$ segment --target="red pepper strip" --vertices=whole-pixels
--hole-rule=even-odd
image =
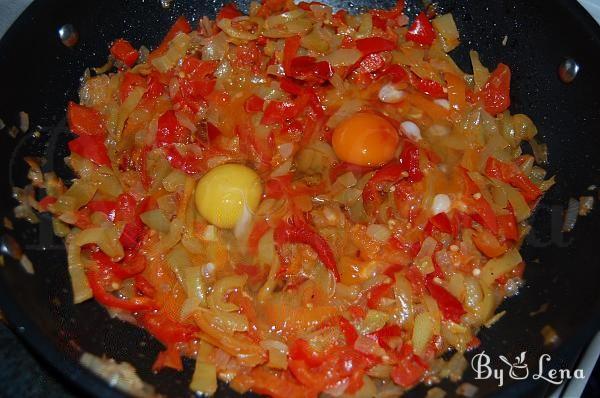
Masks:
[[[251,254],[256,254],[258,249],[258,244],[263,235],[270,229],[270,227],[267,222],[263,219],[262,219],[255,222],[251,231],[248,238],[248,249]]]
[[[205,168],[203,164],[202,159],[197,156],[193,151],[187,151],[184,155],[174,146],[167,146],[163,148],[167,159],[172,167],[180,170],[188,174],[194,174],[202,172]]]
[[[300,95],[304,93],[305,89],[300,85],[293,80],[285,77],[280,79],[280,85],[281,89],[293,95],[299,96]]]
[[[137,87],[146,87],[146,79],[142,76],[135,73],[127,72],[123,75],[123,79],[120,86],[119,91],[119,97],[122,104],[125,101],[133,89]]]
[[[392,41],[379,37],[369,37],[371,38],[358,39],[356,42],[357,49],[365,55],[386,51],[390,51],[396,49],[396,44]]]
[[[466,312],[458,299],[457,299],[443,287],[433,282],[433,278],[428,278],[426,284],[428,292],[437,303],[445,319],[448,319],[456,323],[459,323],[461,318]]]
[[[166,350],[159,352],[159,353],[152,367],[152,372],[157,372],[166,367],[174,369],[178,371],[183,371],[183,366],[181,358],[181,355],[175,346],[176,345],[167,345]]]
[[[410,77],[410,82],[417,90],[434,98],[445,98],[448,96],[444,91],[444,87],[439,83],[435,81],[427,79],[423,79],[411,72]]]
[[[282,61],[285,74],[288,76],[292,76],[292,69],[291,67],[292,61],[296,56],[298,49],[299,51],[301,38],[297,35],[295,36],[289,37],[285,39],[283,54],[283,61]]]
[[[490,231],[486,230],[482,230],[475,233],[472,237],[473,242],[478,249],[489,258],[497,257],[503,254],[507,251],[508,247],[504,244],[499,241]]]
[[[462,169],[465,185],[465,196],[463,200],[472,212],[472,218],[490,230],[494,234],[498,234],[498,223],[496,214],[486,199],[481,196],[476,199],[472,196],[480,191],[477,186],[468,175],[466,170]]]
[[[68,143],[68,146],[70,151],[90,160],[94,163],[101,166],[110,166],[110,159],[108,156],[107,150],[104,143],[104,137],[98,136],[81,135]]]
[[[426,290],[426,282],[425,278],[419,269],[414,266],[410,266],[407,270],[405,275],[408,281],[410,282],[413,293],[418,297],[422,296]]]
[[[390,338],[399,337],[402,335],[402,329],[399,325],[393,324],[391,325],[387,325],[383,327],[383,328],[372,334],[377,340],[378,344],[384,348],[390,349],[389,342]]]
[[[246,100],[244,104],[244,108],[247,113],[261,112],[263,110],[263,106],[265,101],[261,98],[253,94],[249,97]]]
[[[517,241],[519,236],[516,219],[511,208],[511,213],[504,215],[498,215],[497,217],[499,233],[500,235],[504,236],[504,238],[508,240]]]
[[[110,221],[114,221],[116,213],[116,207],[117,205],[115,201],[102,200],[93,201],[89,202],[86,206],[91,212],[100,212],[105,214]]]
[[[370,10],[369,13],[383,19],[389,19],[391,20],[401,16],[404,9],[405,4],[405,0],[396,0],[396,4],[393,8],[389,9],[378,9]]]
[[[310,367],[318,366],[322,364],[324,360],[324,355],[320,353],[313,349],[307,341],[302,339],[296,339],[291,345],[289,349],[289,358],[293,360],[297,360],[306,362]]]
[[[367,55],[358,62],[357,71],[360,74],[369,74],[377,71],[385,67],[386,63],[385,58],[381,54],[377,53],[372,53]]]
[[[500,180],[518,189],[526,200],[529,202],[536,200],[543,192],[514,164],[502,162],[492,157],[489,157],[486,162],[485,171],[486,175]]]
[[[145,256],[141,254],[130,256],[119,263],[113,262],[111,258],[101,251],[96,251],[91,254],[92,259],[102,268],[109,269],[114,275],[120,279],[127,279],[136,275],[144,271],[147,263]]]
[[[436,33],[432,25],[424,12],[421,12],[410,26],[405,36],[406,40],[412,41],[416,43],[428,46],[432,44],[436,37]]]
[[[240,11],[234,3],[228,3],[221,8],[216,17],[216,21],[220,21],[222,19],[232,19],[242,15],[241,11]]]
[[[382,72],[382,76],[389,76],[393,83],[397,83],[409,80],[409,76],[407,71],[401,66],[396,64],[392,64],[385,67]]]
[[[340,316],[337,320],[338,320],[340,328],[345,337],[346,344],[353,347],[358,337],[358,333],[355,327],[344,317]]]
[[[116,39],[113,43],[110,49],[110,53],[117,59],[121,61],[129,67],[133,66],[137,60],[139,56],[138,52],[127,40],[123,39]]]
[[[437,214],[433,216],[429,219],[429,223],[440,231],[446,233],[454,235],[455,231],[451,222],[447,214],[442,212]]]
[[[170,42],[177,34],[181,32],[186,33],[190,33],[192,29],[188,21],[184,16],[180,16],[175,22],[170,29],[163,39],[161,43],[157,49],[150,53],[148,60],[149,61],[164,54],[167,50]]]
[[[316,61],[316,58],[308,56],[300,56],[292,59],[290,63],[290,71],[289,76],[293,77],[297,79],[311,82],[322,83],[333,75],[333,71],[331,65],[326,61]]]
[[[286,120],[294,118],[298,114],[297,109],[294,103],[290,102],[270,101],[265,110],[262,118],[261,123],[265,125],[279,124],[283,124]]]
[[[510,88],[511,72],[509,67],[504,64],[499,64],[495,70],[490,75],[487,82],[478,94],[478,97],[483,100],[484,107],[487,112],[494,116],[507,110],[510,105]]]
[[[77,103],[70,101],[67,108],[67,118],[70,130],[74,133],[81,136],[83,135],[90,136],[105,136],[106,133],[101,114],[99,112],[92,108],[77,104]]]
[[[48,206],[56,202],[57,200],[57,198],[53,196],[45,196],[45,197],[41,199],[38,203],[38,204],[42,210],[43,211],[48,211]]]
[[[172,320],[166,315],[159,313],[145,313],[138,318],[140,324],[158,340],[167,346],[171,344],[189,341],[194,339],[199,330],[196,326],[180,323]]]
[[[367,307],[374,309],[378,308],[380,302],[383,297],[386,296],[391,289],[392,285],[391,283],[383,283],[373,287],[370,291],[367,302]]]
[[[306,221],[296,218],[287,222],[281,221],[274,231],[274,237],[280,257],[281,257],[281,249],[284,244],[289,243],[299,243],[309,245],[317,254],[320,260],[333,274],[336,280],[339,281],[340,277],[337,267],[334,255],[326,240],[317,233]]]
[[[153,298],[156,292],[156,290],[148,280],[141,275],[137,274],[134,278],[134,286],[137,292],[141,293],[142,294],[151,298]]]
[[[422,180],[423,175],[419,167],[420,159],[420,155],[419,148],[412,143],[406,142],[398,163],[391,163],[379,169],[367,183],[364,188],[362,195],[363,201],[368,212],[372,212],[379,207],[378,205],[381,199],[379,188],[382,184],[394,184],[405,178],[409,182],[413,183]]]
[[[86,274],[90,287],[95,298],[101,304],[111,307],[118,308],[131,312],[148,311],[157,309],[156,303],[152,300],[146,297],[136,297],[126,300],[120,299],[105,291],[102,285],[98,275],[95,271],[88,270]]]

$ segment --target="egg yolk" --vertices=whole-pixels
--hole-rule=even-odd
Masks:
[[[255,171],[243,165],[237,164],[225,164],[213,168],[200,179],[195,189],[195,203],[200,214],[210,223],[220,228],[233,228],[245,212],[254,212],[258,206],[263,190],[260,178]]]
[[[359,112],[344,120],[335,128],[332,139],[332,144],[334,151],[339,158],[345,162],[363,166],[380,166],[390,161],[393,157],[399,142],[399,136],[395,127],[386,119],[378,115],[367,112]]]

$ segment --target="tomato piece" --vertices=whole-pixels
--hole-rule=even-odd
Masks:
[[[247,113],[261,112],[263,110],[264,100],[256,95],[255,96],[254,94],[247,98],[244,104],[244,108]]]
[[[456,231],[451,222],[447,214],[443,212],[437,214],[433,216],[429,219],[429,224],[433,227],[437,228],[441,232],[450,234],[455,235]],[[426,229],[427,231],[427,226]]]
[[[413,293],[418,297],[422,296],[426,290],[426,281],[424,276],[418,268],[414,266],[410,266],[407,270],[405,275],[408,281],[410,282]]]
[[[436,33],[431,23],[424,12],[420,12],[415,19],[408,29],[405,39],[422,45],[429,46],[432,44],[436,37]]]
[[[427,369],[414,359],[410,358],[411,359],[404,359],[396,366],[392,369],[391,376],[392,380],[398,385],[405,388],[409,388],[413,386],[419,382]]]
[[[334,254],[326,240],[317,233],[306,221],[297,217],[286,222],[282,220],[275,229],[274,234],[274,239],[276,243],[276,248],[283,264],[287,262],[282,258],[281,250],[282,246],[287,243],[299,243],[309,245],[316,253],[320,260],[325,266],[329,270],[333,273],[336,281],[340,281],[340,276],[337,267]]]
[[[86,206],[91,212],[100,212],[105,214],[110,221],[114,221],[116,213],[116,205],[117,205],[115,201],[102,200],[93,201],[89,202]]]
[[[261,122],[262,124],[266,125],[279,124],[283,124],[286,120],[294,118],[298,113],[297,108],[294,103],[286,101],[285,102],[275,101],[270,101],[265,109]]]
[[[381,54],[377,53],[372,53],[367,55],[358,62],[357,72],[360,74],[369,74],[377,71],[385,67],[386,63],[385,58]]]
[[[138,292],[142,294],[151,298],[153,298],[156,293],[156,289],[152,286],[148,280],[141,275],[140,276],[139,274],[134,276],[134,286],[136,290],[136,292]]]
[[[100,136],[81,135],[68,143],[68,147],[71,152],[77,154],[82,157],[87,159],[100,166],[110,166],[111,162],[104,142],[104,137]]]
[[[186,152],[182,154],[176,147],[170,145],[163,148],[167,159],[173,168],[175,168],[184,172],[187,174],[195,174],[204,171],[205,167],[201,159],[192,151]]]
[[[216,21],[220,21],[222,19],[232,19],[242,15],[241,11],[240,11],[234,3],[228,3],[223,6],[219,11],[216,16]]]
[[[509,108],[510,104],[510,87],[511,73],[510,68],[506,65],[501,63],[497,67],[490,75],[479,95],[483,102],[485,110],[493,116],[503,112]]]
[[[86,273],[87,279],[95,299],[100,303],[106,306],[125,310],[130,312],[149,311],[157,309],[156,303],[152,300],[146,297],[136,297],[126,300],[117,298],[117,297],[105,291],[98,274],[94,271],[88,270]]]
[[[493,234],[487,230],[481,230],[474,234],[472,237],[473,242],[478,249],[489,258],[497,257],[503,254],[508,250],[507,246],[499,242],[497,238]]]
[[[302,339],[297,339],[289,346],[289,358],[293,360],[297,360],[305,362],[312,367],[321,365],[324,361],[324,355],[320,353],[313,349],[307,341]]]
[[[116,39],[113,43],[110,49],[111,55],[122,62],[129,67],[133,66],[137,60],[139,56],[138,52],[127,40],[123,39]]]
[[[399,325],[391,324],[392,325],[387,325],[383,327],[383,328],[372,334],[377,340],[378,344],[384,348],[390,348],[389,343],[388,343],[391,338],[398,337],[402,336],[402,329]]]
[[[445,319],[448,319],[456,323],[460,323],[460,319],[466,312],[458,299],[457,299],[443,287],[433,282],[433,278],[429,278],[427,281],[426,286],[429,293],[437,303]]]
[[[356,40],[357,49],[363,53],[363,55],[367,55],[380,52],[393,50],[396,48],[396,44],[392,41],[381,37],[370,37],[368,38],[360,39]]]
[[[67,109],[67,118],[70,130],[74,133],[81,136],[85,135],[88,136],[105,136],[106,132],[101,114],[97,111],[95,109],[78,104],[72,101],[69,101]]]
[[[293,95],[299,96],[300,95],[304,93],[304,88],[293,80],[285,77],[280,79],[280,85],[281,89]]]

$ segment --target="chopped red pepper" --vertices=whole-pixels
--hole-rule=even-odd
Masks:
[[[358,333],[355,327],[344,317],[341,316],[337,318],[340,328],[345,337],[346,344],[353,347],[358,337]]]
[[[381,299],[389,293],[391,289],[392,285],[391,283],[384,283],[377,285],[370,290],[367,302],[367,307],[374,309],[378,308]]]
[[[91,212],[100,212],[105,214],[110,221],[114,221],[116,213],[116,205],[117,205],[115,201],[102,200],[90,201],[86,206]]]
[[[412,143],[406,142],[400,157],[397,163],[390,163],[378,170],[364,187],[362,195],[363,201],[368,212],[372,213],[378,206],[381,200],[380,189],[383,184],[395,184],[401,180],[405,179],[410,182],[418,182],[424,177],[420,169],[420,155],[419,148]]]
[[[123,79],[120,86],[119,91],[119,97],[122,104],[125,101],[133,89],[137,87],[146,87],[146,79],[142,76],[135,73],[127,72],[123,75]]]
[[[253,94],[245,101],[244,106],[245,111],[249,113],[257,112],[261,112],[263,110],[264,100],[256,95]]]
[[[327,80],[334,74],[331,65],[326,61],[316,61],[316,58],[308,56],[300,56],[293,58],[290,62],[290,71],[289,76],[293,77],[297,79],[311,82],[322,83]]]
[[[483,101],[484,107],[487,112],[494,116],[507,110],[510,105],[510,88],[511,72],[509,67],[504,64],[499,64],[495,70],[490,75],[486,83],[478,95]]]
[[[152,372],[157,372],[166,367],[174,369],[178,371],[183,371],[183,364],[181,359],[181,355],[175,346],[176,345],[167,345],[166,350],[159,352],[159,353],[152,367]]]
[[[117,59],[121,61],[129,67],[133,66],[137,60],[139,56],[138,52],[127,40],[123,39],[116,39],[113,43],[110,49],[110,53]]]
[[[78,104],[70,100],[67,110],[67,118],[70,130],[74,133],[81,136],[104,136],[106,132],[101,114],[97,111],[95,109]]]
[[[192,29],[188,21],[184,16],[180,16],[175,22],[170,29],[157,49],[152,52],[149,56],[149,61],[164,54],[167,50],[170,42],[178,33],[190,33]]]
[[[165,152],[167,160],[168,160],[172,167],[183,171],[188,174],[195,174],[203,171],[205,168],[201,158],[196,155],[193,151],[187,151],[183,154],[174,146],[170,145],[163,148]]]
[[[172,320],[164,314],[158,313],[145,313],[138,318],[140,324],[159,341],[167,346],[171,344],[193,340],[199,331],[197,327],[189,324],[185,324]]]
[[[310,367],[318,366],[322,364],[324,360],[324,355],[320,353],[313,349],[307,341],[302,339],[297,339],[290,345],[289,352],[289,358],[293,360],[297,360],[306,362]]]
[[[396,44],[392,41],[384,38],[378,37],[371,37],[367,38],[361,39],[356,40],[357,49],[365,55],[386,51],[390,51],[396,49]]]
[[[436,37],[436,33],[431,23],[424,12],[421,12],[410,26],[406,34],[406,40],[412,41],[416,43],[428,46],[432,44]]]
[[[81,135],[68,143],[69,150],[73,153],[75,153],[82,157],[90,160],[96,164],[102,166],[110,166],[111,162],[104,142],[104,137],[102,136]]]
[[[439,83],[433,80],[419,78],[416,74],[410,73],[410,82],[417,90],[434,98],[445,98],[448,96],[444,91],[444,87]]]
[[[508,163],[502,162],[491,156],[486,162],[485,173],[489,176],[500,180],[518,189],[526,200],[529,202],[535,201],[542,193],[539,187],[534,184],[518,167],[512,163]]]
[[[499,215],[498,214],[497,218],[499,233],[500,235],[504,236],[504,238],[508,240],[517,241],[519,236],[516,219],[511,208],[511,214]]]
[[[229,3],[225,5],[224,5],[217,14],[216,17],[216,21],[220,21],[222,19],[232,19],[241,16],[242,14],[241,12],[234,3]]]
[[[309,245],[316,253],[323,265],[332,272],[336,280],[339,281],[340,277],[337,267],[334,255],[326,240],[317,233],[306,221],[297,217],[287,222],[281,221],[274,231],[274,237],[280,257],[281,257],[281,249],[284,244],[289,243],[299,243]]]
[[[381,329],[374,333],[372,335],[376,338],[379,345],[385,348],[390,348],[389,343],[390,338],[399,337],[402,335],[402,328],[398,325],[392,324],[385,326]]]
[[[429,219],[429,224],[433,227],[437,228],[441,232],[450,234],[455,235],[456,231],[447,214],[443,212],[437,214],[433,216]],[[427,231],[427,226],[426,229]]]
[[[248,249],[251,254],[256,254],[258,249],[258,244],[263,235],[271,228],[264,219],[260,219],[254,223],[253,227],[249,235],[248,240]]]
[[[497,234],[498,232],[498,223],[496,214],[491,206],[483,196],[473,196],[479,192],[479,189],[469,176],[465,170],[463,170],[463,176],[465,183],[465,196],[463,200],[468,206],[471,211],[471,215],[473,219],[489,229],[492,233]]]
[[[393,83],[397,83],[409,80],[408,72],[401,66],[396,64],[391,64],[386,67],[381,73],[385,76],[389,76]]]
[[[456,323],[459,323],[461,318],[466,312],[458,299],[457,299],[443,287],[433,282],[433,278],[429,278],[426,285],[429,293],[436,302],[445,319],[448,319]]]
[[[56,202],[57,200],[57,198],[53,196],[45,196],[45,197],[41,199],[38,203],[38,204],[42,210],[43,211],[48,211],[48,206]]]
[[[261,123],[265,125],[279,124],[283,124],[286,120],[294,118],[298,113],[297,108],[294,103],[286,101],[285,102],[275,101],[270,101],[265,110],[262,118]]]
[[[490,231],[486,230],[481,230],[474,234],[472,237],[473,242],[475,245],[482,253],[491,258],[499,256],[503,254],[508,250],[507,246],[501,243]]]
[[[91,252],[91,257],[101,268],[109,270],[117,277],[120,279],[128,279],[144,271],[147,262],[145,256],[141,254],[133,254],[132,252],[128,253],[128,256],[120,262],[113,262],[111,258],[101,251]]]
[[[386,63],[385,58],[381,54],[377,53],[372,53],[367,55],[358,62],[357,72],[360,74],[369,74],[377,71],[385,67]]]
[[[398,385],[405,388],[408,388],[413,386],[419,382],[427,369],[417,359],[416,355],[413,354],[401,360],[400,363],[393,368],[391,374],[392,380]]]
[[[88,270],[86,274],[89,284],[95,299],[102,304],[110,307],[122,309],[126,311],[133,312],[148,311],[157,309],[156,303],[152,300],[146,297],[135,297],[127,300],[118,298],[111,294],[105,291],[99,278],[99,275],[94,271]]]
[[[164,146],[176,143],[188,143],[189,139],[190,139],[189,130],[180,124],[173,110],[169,110],[159,117],[158,122],[158,127],[155,140],[158,146]]]
[[[156,289],[152,286],[148,280],[141,275],[137,274],[139,275],[135,275],[134,280],[134,286],[136,290],[136,291],[142,294],[151,298],[153,298],[156,292]]]
[[[295,36],[289,37],[285,39],[283,54],[283,60],[282,62],[285,74],[289,76],[293,76],[291,65],[292,65],[292,61],[296,56],[298,49],[299,51],[301,38],[297,35]]]

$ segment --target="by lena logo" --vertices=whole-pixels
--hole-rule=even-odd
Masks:
[[[522,352],[511,361],[501,354],[498,358],[504,365],[496,368],[491,365],[491,357],[483,351],[474,355],[471,361],[471,366],[476,374],[476,379],[494,379],[498,381],[498,386],[503,386],[507,377],[514,380],[522,380],[530,377],[534,380],[542,380],[557,385],[561,384],[563,381],[571,379],[585,379],[583,369],[576,369],[572,371],[569,369],[560,369],[548,368],[548,363],[551,359],[550,354],[544,354],[540,356],[537,364],[537,368],[530,370],[526,362],[526,351]]]

